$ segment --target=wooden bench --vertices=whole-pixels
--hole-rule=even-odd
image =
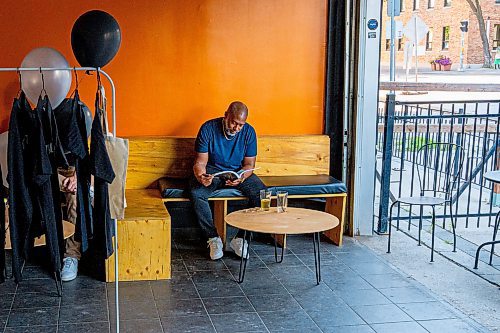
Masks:
[[[180,201],[189,201],[187,197],[161,198],[159,187],[160,180],[166,177],[182,191],[182,184],[186,185],[186,179],[191,175],[194,157],[194,138],[178,137],[131,137],[129,141],[129,158],[126,188],[127,207],[124,220],[118,221],[119,241],[119,253],[120,281],[170,279],[171,218],[163,202]],[[298,136],[263,136],[258,138],[257,175],[270,184],[294,176],[315,176],[311,179],[323,181],[329,171],[329,137],[322,135],[302,135]],[[344,226],[344,216],[346,201],[345,189],[343,193],[293,194],[289,198],[324,198],[326,202],[325,210],[338,217],[341,222],[338,227],[325,233],[336,245],[341,245]],[[228,202],[235,200],[245,200],[244,196],[227,196],[208,199],[214,203],[214,221],[221,237],[225,240],[226,230],[224,219],[228,210]],[[106,263],[106,281],[114,281],[114,262],[112,256]]]

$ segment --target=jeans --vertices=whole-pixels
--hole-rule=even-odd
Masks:
[[[217,177],[213,178],[212,183],[206,187],[199,183],[193,175],[190,179],[189,185],[190,187],[190,198],[193,205],[198,222],[205,236],[208,238],[218,237],[217,231],[214,225],[213,219],[208,200],[212,193],[218,189],[224,188],[234,188],[225,185],[225,181]],[[234,187],[239,190],[249,199],[249,207],[256,207],[260,206],[260,190],[267,188],[257,175],[253,174],[242,183]],[[242,237],[239,231],[237,237]]]

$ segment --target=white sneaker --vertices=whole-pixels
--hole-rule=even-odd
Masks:
[[[230,246],[234,251],[237,256],[242,257],[242,256],[246,259],[250,258],[249,257],[248,248],[248,242],[243,242],[243,239],[244,238],[233,238],[230,243]],[[243,243],[245,245],[243,249]]]
[[[63,259],[63,267],[61,273],[61,280],[65,282],[71,281],[75,279],[77,277],[78,269],[78,260],[75,258],[71,257],[67,257]]]
[[[220,237],[213,237],[208,240],[208,246],[210,249],[210,259],[215,260],[219,259],[223,257],[223,245],[222,241]]]

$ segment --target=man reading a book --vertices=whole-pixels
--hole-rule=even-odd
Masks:
[[[230,179],[221,175],[214,177],[214,174],[223,171],[236,171],[247,170],[255,168],[255,164],[257,152],[257,138],[254,128],[246,122],[248,114],[248,108],[241,102],[235,101],[230,104],[223,117],[210,120],[204,123],[199,130],[195,144],[196,157],[193,168],[193,176],[190,180],[190,194],[198,222],[204,234],[208,239],[208,244],[210,248],[210,256],[212,260],[220,259],[223,255],[223,243],[215,228],[208,200],[212,193],[218,189],[225,188],[233,188],[242,192],[249,200],[250,207],[260,206],[260,190],[266,188],[260,178],[251,171],[244,172],[239,179],[235,177]],[[236,237],[230,242],[230,246],[238,256],[248,258],[247,243],[243,249],[242,231],[238,231]]]

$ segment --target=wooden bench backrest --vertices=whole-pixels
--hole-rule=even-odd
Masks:
[[[176,137],[130,137],[129,142],[129,156],[126,189],[142,189],[154,186],[157,180],[165,176],[175,178],[186,178],[191,175],[194,157],[194,138]],[[255,174],[272,176],[289,175],[304,175],[329,174],[329,158],[330,146],[329,137],[325,135],[300,135],[296,136],[258,136],[258,146],[257,167],[261,167]]]

